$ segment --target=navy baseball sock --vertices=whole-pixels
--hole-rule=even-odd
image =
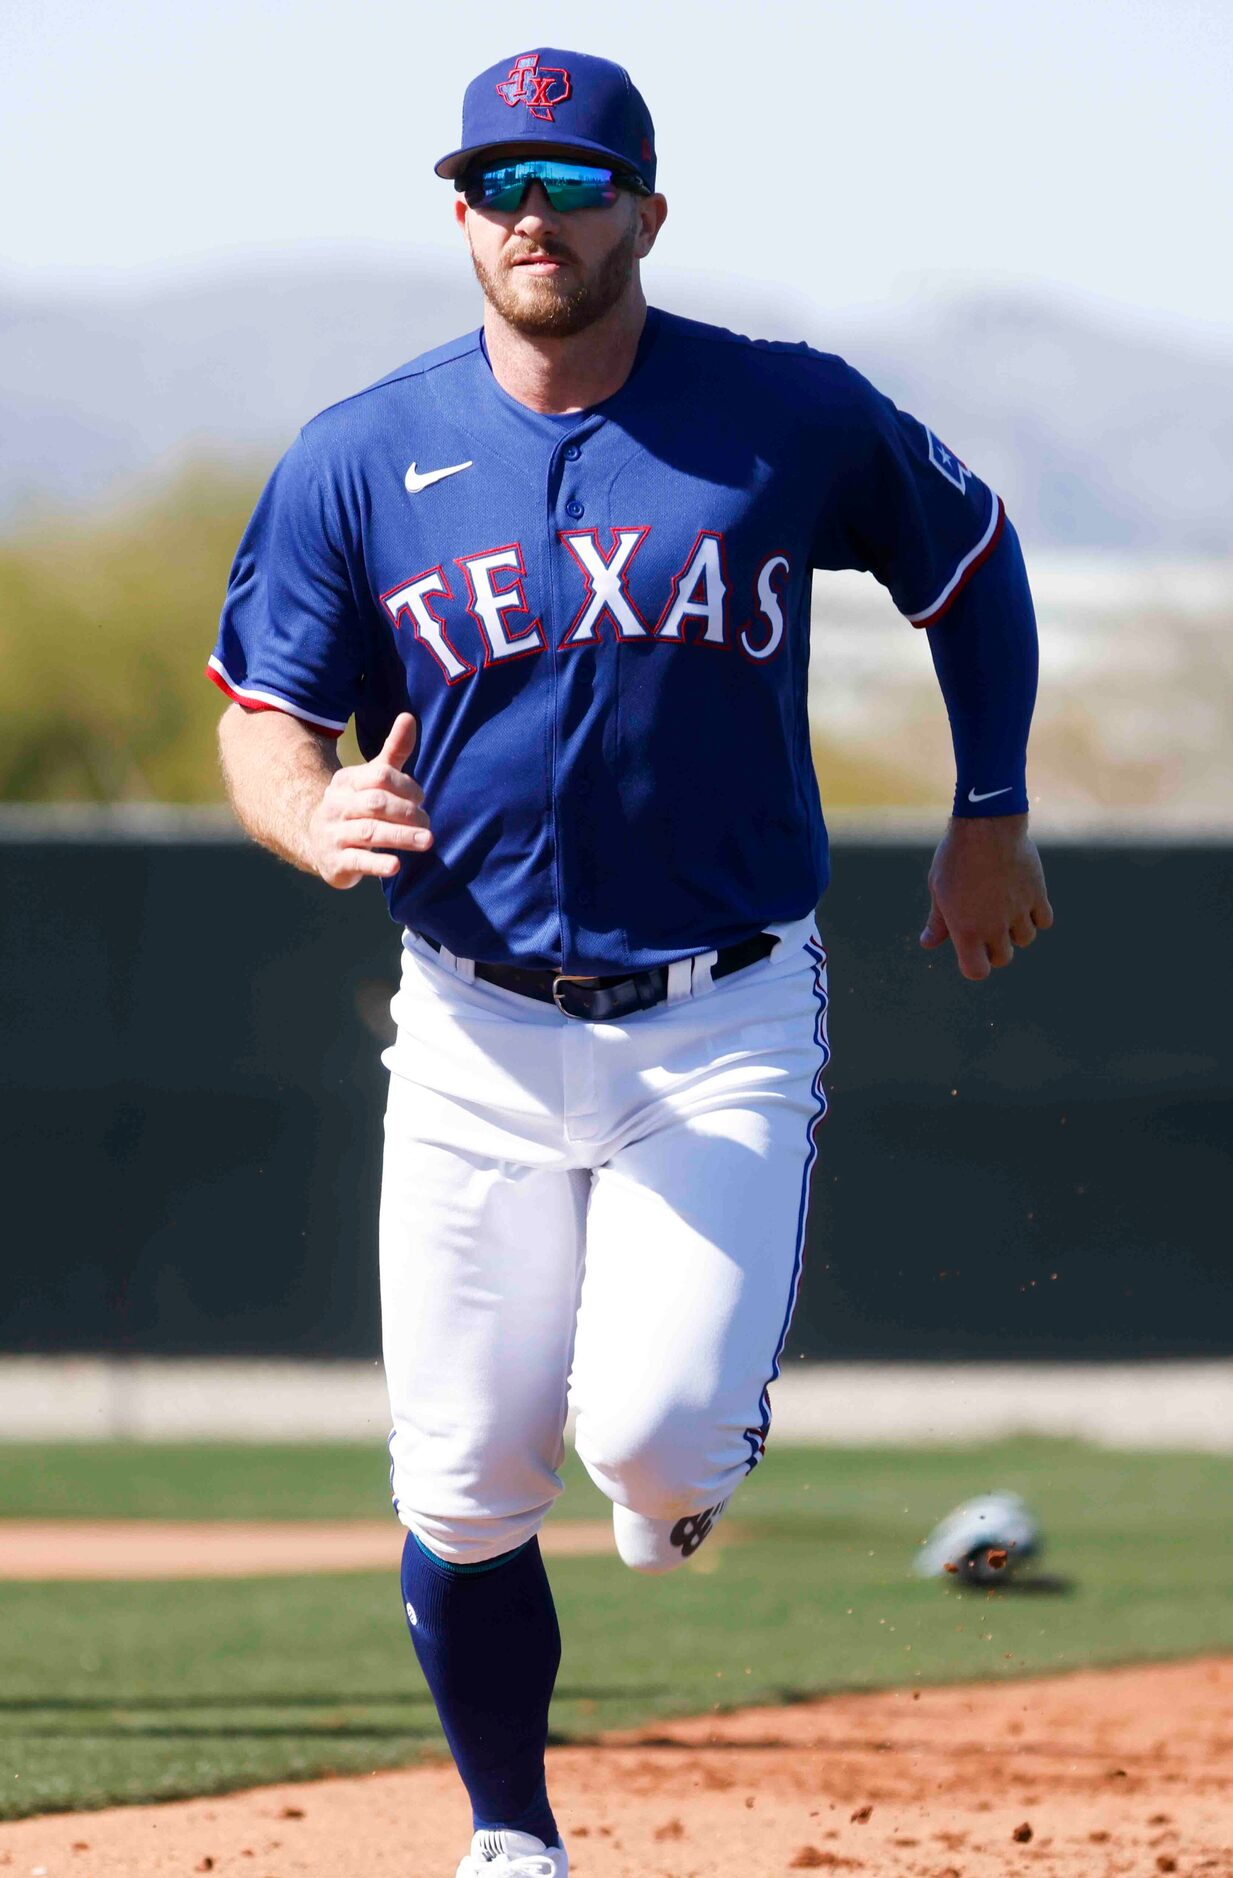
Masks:
[[[505,1828],[534,1834],[548,1847],[560,1842],[547,1796],[544,1765],[549,1703],[560,1659],[560,1632],[537,1538],[502,1556],[474,1566],[458,1566],[435,1557],[408,1531],[403,1551],[401,1584],[410,1634],[451,1750],[471,1802],[475,1829]]]

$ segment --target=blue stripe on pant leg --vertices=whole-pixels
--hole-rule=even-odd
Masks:
[[[816,1106],[808,1122],[806,1133],[807,1151],[804,1165],[798,1214],[796,1242],[787,1304],[770,1376],[761,1393],[761,1427],[746,1429],[745,1438],[751,1449],[746,1472],[751,1471],[763,1455],[771,1421],[769,1386],[780,1376],[780,1360],[787,1338],[798,1294],[802,1272],[811,1174],[817,1157],[816,1128],[827,1113],[827,1101],[821,1080],[831,1057],[825,1024],[829,998],[822,979],[827,960],[820,942],[811,940],[805,942],[805,949],[814,962],[813,991],[818,1006],[813,1037],[822,1054],[812,1085],[812,1093]]]

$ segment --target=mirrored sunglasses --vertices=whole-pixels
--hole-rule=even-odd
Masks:
[[[539,183],[555,212],[566,213],[581,209],[612,206],[621,190],[639,194],[649,193],[639,177],[628,172],[568,162],[531,159],[470,171],[458,185],[469,206],[506,212],[519,210],[532,184]]]

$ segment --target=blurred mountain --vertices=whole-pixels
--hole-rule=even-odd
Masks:
[[[137,482],[199,457],[243,457],[259,468],[270,461],[308,415],[479,320],[478,292],[464,264],[437,254],[333,250],[270,256],[139,292],[60,293],[40,299],[26,286],[0,284],[0,527],[57,507],[94,507]],[[1044,298],[1001,292],[914,303],[876,317],[825,318],[805,301],[718,276],[689,277],[658,270],[648,280],[655,303],[765,337],[800,338],[843,355],[900,403],[926,419],[1003,497],[1025,540],[1034,545],[1196,555],[1228,553],[1233,546],[1233,352],[1154,336]]]
[[[475,290],[466,274],[417,261],[414,268],[341,255],[326,264],[290,257],[180,280],[148,294],[61,295],[43,300],[0,287],[0,521],[11,521],[22,508],[59,504],[93,504],[112,495],[114,486],[195,456],[241,454],[268,459],[287,443],[307,416],[387,372],[404,359],[476,323]]]

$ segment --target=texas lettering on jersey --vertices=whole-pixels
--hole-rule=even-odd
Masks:
[[[610,529],[606,550],[599,529],[560,531],[559,537],[579,575],[579,606],[555,643],[561,652],[596,646],[606,637],[617,644],[650,640],[669,645],[737,646],[752,662],[766,663],[781,649],[786,624],[782,598],[792,571],[788,555],[776,552],[763,559],[755,575],[753,613],[739,625],[733,625],[723,533],[702,529],[652,621],[640,611],[628,586],[633,564],[652,528],[644,524]],[[453,558],[459,573],[454,586],[440,563],[383,593],[380,599],[396,631],[407,625],[449,686],[474,677],[478,669],[543,652],[547,645],[542,609],[527,591],[526,563],[521,545],[517,542]],[[479,633],[480,665],[466,655],[457,623],[443,616],[442,604],[459,602],[465,588],[465,611]]]

